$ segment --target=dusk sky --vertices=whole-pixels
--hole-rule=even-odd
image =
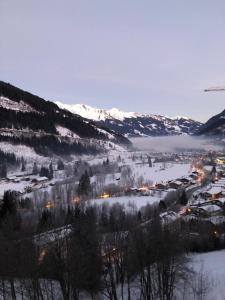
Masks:
[[[213,86],[225,86],[225,0],[178,0],[174,1],[150,0],[64,0],[46,0],[42,1],[32,0],[0,0],[0,80],[6,81],[49,100],[75,104],[82,103],[101,108],[109,108],[116,107],[122,110],[153,113],[171,116],[184,115],[204,122],[213,115],[225,109],[225,93],[203,93],[204,89]]]

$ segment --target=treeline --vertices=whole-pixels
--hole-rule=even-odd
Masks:
[[[22,144],[33,148],[35,151],[37,153],[44,156],[50,156],[53,154],[61,155],[76,154],[96,154],[101,152],[100,147],[96,147],[99,145],[87,144],[83,144],[77,141],[73,143],[69,142],[61,141],[55,136],[51,135],[46,136],[46,135],[41,136],[23,137],[25,136],[18,137],[4,136],[0,135],[0,142],[9,142],[15,144]]]
[[[35,131],[42,131],[51,134],[58,134],[56,129],[56,125],[60,125],[69,129],[80,136],[80,137],[87,138],[106,139],[106,136],[100,132],[94,127],[89,124],[84,122],[80,117],[62,112],[60,113],[53,112],[49,113],[23,112],[8,109],[0,107],[0,127],[3,128],[28,129]]]
[[[14,153],[8,153],[1,150],[0,151],[0,164],[6,163],[11,165],[15,165],[19,163],[19,161],[16,157]]]
[[[7,171],[8,167],[14,166],[18,166],[20,162],[21,161],[17,158],[16,157],[14,153],[10,153],[4,152],[1,150],[0,151],[0,179],[3,178],[5,178],[7,175]]]

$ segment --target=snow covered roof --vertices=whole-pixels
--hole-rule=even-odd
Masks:
[[[209,191],[208,189],[207,193],[213,195],[213,194],[217,194],[222,192],[221,187],[213,186]]]
[[[178,185],[182,185],[183,183],[181,181],[178,180],[171,183],[174,183]]]
[[[44,181],[49,180],[48,177],[40,177],[35,179],[39,182],[40,182]]]
[[[202,209],[208,212],[217,212],[218,210],[218,212],[222,210],[221,207],[217,206],[219,205],[210,204],[208,205],[201,206],[201,210]]]
[[[216,200],[224,204],[225,202],[225,197],[223,197]]]

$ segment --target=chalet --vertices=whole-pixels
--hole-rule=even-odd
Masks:
[[[213,186],[212,188],[207,191],[200,193],[200,196],[205,199],[210,199],[208,198],[216,199],[222,196],[222,191],[220,187]]]
[[[197,179],[198,177],[198,173],[196,172],[194,172],[190,175],[188,176],[193,179]],[[194,174],[193,175],[193,173],[194,173]],[[197,173],[197,174],[196,175],[196,173]]]
[[[169,183],[169,187],[173,189],[177,189],[181,187],[183,184],[181,181],[177,180],[178,181],[173,181]]]
[[[222,178],[220,179],[216,182],[215,182],[214,186],[223,187],[225,187],[225,178]]]
[[[137,194],[143,196],[149,196],[150,194],[150,192],[148,188],[144,187],[137,189]]]
[[[178,181],[182,182],[184,184],[189,184],[191,180],[191,178],[182,177],[184,178],[179,178]]]
[[[167,184],[163,183],[156,183],[154,187],[157,189],[163,190],[167,189]]]
[[[138,191],[138,189],[136,188],[130,188],[125,191],[125,195],[129,195],[127,196],[133,195],[137,195]]]
[[[222,208],[217,205],[213,204],[207,204],[209,205],[204,205],[199,208],[203,210],[204,210],[206,214],[206,215],[211,216],[216,216],[221,214],[222,212]]]
[[[185,213],[183,214],[185,215],[189,215],[195,217],[208,217],[208,213],[203,209],[201,207],[192,205],[193,206],[191,206],[187,208]]]
[[[5,178],[9,181],[12,181],[16,179],[16,176],[8,176]]]
[[[214,199],[207,202],[204,202],[208,204],[209,203],[214,204],[218,206],[223,207],[225,202],[225,198],[220,198],[218,199]]]
[[[216,163],[220,165],[221,165],[225,164],[225,157],[219,157],[216,159]]]
[[[39,183],[44,183],[50,180],[48,179],[50,178],[44,177],[39,177],[32,179],[32,183],[38,184]]]

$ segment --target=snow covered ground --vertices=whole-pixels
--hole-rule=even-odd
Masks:
[[[165,192],[155,192],[155,193],[149,196],[130,196],[114,197],[110,197],[105,199],[99,198],[101,199],[94,199],[89,202],[92,205],[102,205],[107,203],[107,204],[111,206],[117,203],[124,206],[126,210],[130,210],[135,209],[139,210],[142,207],[147,205],[148,204],[152,204],[157,203],[165,197],[167,193]]]
[[[70,130],[64,127],[58,125],[57,127],[56,125],[56,129],[59,134],[64,137],[80,138],[79,136]]]
[[[23,181],[24,182],[18,182],[18,183],[3,181],[4,180],[0,181],[0,198],[2,198],[4,194],[5,191],[9,190],[16,191],[22,193],[26,190],[25,189],[28,185],[28,183]]]
[[[186,297],[180,299],[189,300],[195,299],[206,300],[225,300],[225,250],[220,251],[216,251],[198,254],[192,255],[190,265],[193,270],[194,270],[195,274],[190,276],[194,283],[194,289],[198,292],[199,296],[194,298],[192,289],[187,293]],[[200,296],[202,290],[202,299]]]
[[[27,161],[25,162],[32,162],[36,160],[43,163],[49,161],[49,159],[45,157],[39,155],[30,147],[23,145],[14,145],[10,143],[4,142],[0,142],[0,149],[6,153],[14,153],[17,158],[25,157],[23,158]]]
[[[144,179],[149,181],[149,180],[153,182],[153,183],[157,183],[170,180],[176,179],[180,177],[185,176],[191,173],[190,166],[190,164],[169,163],[168,162],[164,167],[162,163],[155,163],[153,167],[150,168],[147,164],[143,165],[141,164],[137,164],[131,165],[132,170],[135,175],[136,178],[142,175]]]

